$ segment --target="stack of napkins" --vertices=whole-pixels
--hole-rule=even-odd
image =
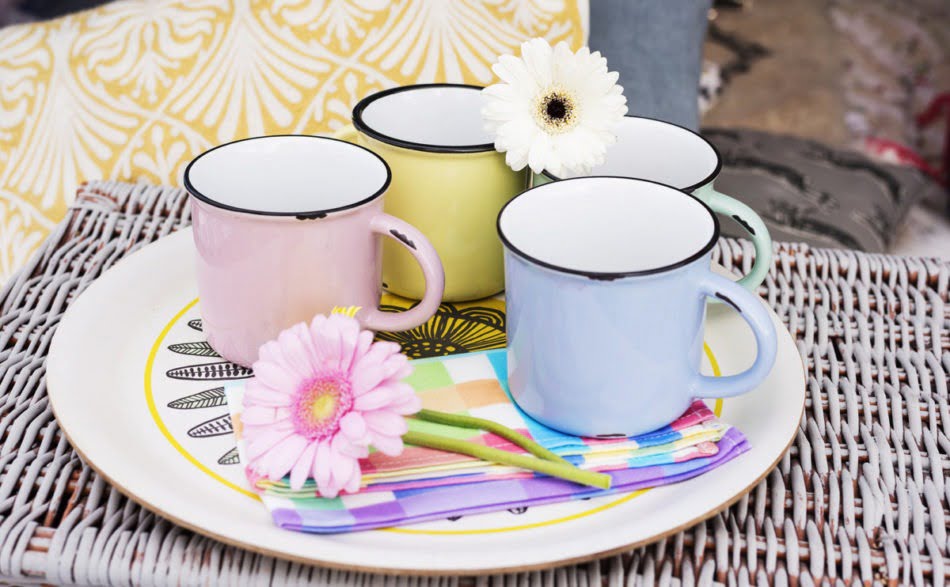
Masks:
[[[255,488],[279,527],[306,532],[332,533],[408,524],[423,521],[626,492],[672,483],[694,477],[748,450],[748,443],[742,433],[719,420],[703,402],[697,400],[677,421],[659,430],[629,438],[595,439],[565,435],[537,423],[518,409],[508,395],[505,349],[413,361],[414,374],[407,380],[420,395],[424,408],[493,420],[529,436],[543,446],[581,468],[609,473],[613,479],[612,489],[600,490],[506,466],[492,464],[467,456],[408,445],[399,457],[389,457],[375,451],[362,461],[363,487],[359,493],[330,499],[317,497],[315,484],[310,480],[301,490],[291,490],[287,478],[279,482],[260,480]],[[409,429],[452,437],[520,453],[524,450],[488,432],[411,420]],[[235,382],[226,390],[235,431],[240,431],[243,385]],[[238,447],[243,462],[243,440],[238,436]]]

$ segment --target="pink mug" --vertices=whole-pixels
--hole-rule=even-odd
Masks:
[[[381,157],[363,147],[330,138],[300,135],[282,135],[244,139],[216,147],[196,157],[185,170],[184,183],[191,196],[194,241],[197,249],[197,278],[204,330],[212,347],[224,358],[248,367],[257,359],[259,347],[287,327],[330,311],[336,306],[360,306],[356,317],[366,329],[389,331],[407,330],[425,322],[438,310],[444,286],[443,270],[437,252],[418,230],[383,211],[383,197],[391,181],[391,171]],[[377,234],[394,238],[410,251],[422,268],[426,284],[424,297],[414,308],[400,313],[382,312],[377,308],[381,292],[381,242]]]

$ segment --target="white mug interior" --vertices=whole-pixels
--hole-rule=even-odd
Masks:
[[[720,158],[714,147],[706,140],[688,129],[654,119],[635,117],[624,117],[615,129],[617,140],[607,148],[605,162],[593,168],[588,175],[634,177],[660,182],[679,189],[692,190],[710,181],[717,175],[720,165]]]
[[[558,270],[586,274],[624,274],[651,273],[679,266],[697,258],[710,249],[718,236],[718,223],[709,208],[695,198],[674,188],[649,181],[616,177],[586,177],[544,184],[521,194],[508,203],[499,215],[498,228],[503,241],[510,249],[533,262]]]
[[[482,101],[480,88],[472,86],[442,85],[423,86],[404,87],[372,97],[358,115],[362,123],[377,134],[394,141],[447,149],[469,148],[490,149],[494,139],[485,129],[481,114]]]
[[[299,215],[333,211],[353,207],[378,197],[388,185],[390,178],[388,166],[379,156],[366,149],[343,141],[322,137],[302,135],[279,135],[240,140],[211,149],[191,161],[184,175],[185,185],[192,194],[211,205],[237,211],[276,215]]]

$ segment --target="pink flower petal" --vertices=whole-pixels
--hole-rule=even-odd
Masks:
[[[264,385],[274,390],[289,394],[295,392],[303,382],[301,378],[290,372],[278,364],[264,361],[257,361],[253,366],[255,376]]]
[[[323,486],[318,486],[318,492],[320,497],[332,499],[337,497],[339,493],[339,488],[332,479]]]
[[[344,372],[348,373],[353,363],[356,350],[361,330],[357,320],[343,315],[334,314],[329,319],[335,322],[340,334],[340,356],[339,369]]]
[[[349,493],[355,493],[359,491],[361,487],[361,473],[358,467],[354,472],[354,473],[344,486],[344,490]]]
[[[356,365],[361,358],[366,354],[373,344],[374,333],[370,331],[360,331],[356,349],[354,351],[354,361],[351,367]]]
[[[299,323],[281,332],[277,340],[280,345],[280,349],[284,365],[295,374],[298,379],[311,379],[315,373],[315,366],[311,359],[311,350],[303,341],[304,337],[309,338],[309,331],[305,324]]]
[[[258,406],[274,408],[287,407],[291,405],[291,396],[261,386],[257,389],[248,388],[245,392],[243,399],[243,404],[246,409],[251,406]]]
[[[420,397],[413,392],[407,395],[404,395],[396,399],[388,405],[386,409],[395,413],[405,416],[414,414],[422,409],[422,401]]]
[[[342,453],[335,451],[331,450],[332,457],[331,464],[331,476],[335,487],[340,488],[348,481],[353,474],[354,469],[358,468],[356,459]]]
[[[405,364],[401,366],[401,368],[389,377],[398,381],[401,381],[413,374],[413,367],[411,363],[407,360]]]
[[[293,430],[281,429],[268,426],[262,428],[246,427],[244,431],[244,437],[246,442],[245,449],[250,460],[255,460],[279,443],[288,437],[294,434]]]
[[[412,373],[412,368],[406,356],[400,353],[393,354],[386,358],[382,365],[386,378],[392,378],[397,380],[401,380]]]
[[[403,381],[398,381],[389,383],[385,386],[394,390],[397,395],[397,401],[401,401],[416,396],[415,390],[413,389],[411,385]]]
[[[247,457],[252,461],[256,461],[270,450],[294,434],[293,430],[273,430],[269,428],[260,428],[257,434],[253,434],[251,430],[245,430],[244,438],[248,441],[243,448],[247,453]]]
[[[379,387],[375,389],[355,398],[354,403],[354,409],[363,412],[380,408],[387,405],[399,396],[398,392],[386,387]]]
[[[290,474],[290,485],[291,489],[298,490],[303,486],[312,469],[314,457],[318,446],[316,442],[309,442],[292,468]]]
[[[397,456],[402,453],[404,446],[401,436],[384,436],[379,435],[374,436],[373,445],[380,452],[388,456]]]
[[[354,396],[358,398],[368,392],[376,388],[384,379],[385,374],[381,365],[375,364],[368,364],[364,361],[360,361],[352,370],[351,375],[351,388]]]
[[[279,363],[282,359],[280,352],[280,345],[276,340],[272,340],[265,343],[259,347],[258,356],[258,361],[254,362],[260,362]]]
[[[320,360],[319,367],[332,370],[339,370],[341,350],[341,336],[339,330],[335,321],[327,318],[317,327],[311,324],[311,333],[315,351]]]
[[[324,440],[319,443],[315,456],[312,471],[312,475],[319,488],[325,487],[329,482],[331,474],[331,463],[330,444],[328,440]]]
[[[256,405],[251,405],[246,407],[240,415],[241,422],[246,425],[268,425],[274,423],[278,418],[277,409],[272,407]]]
[[[343,435],[336,436],[333,440],[338,451],[351,457],[357,459],[366,457],[369,453],[368,446],[372,439],[371,435],[368,432],[364,443],[356,444],[351,441]]]
[[[316,350],[313,337],[310,328],[304,326],[304,327],[296,331],[295,332],[306,352],[309,364],[315,369],[321,364],[320,356],[318,354]]]
[[[368,430],[365,422],[360,414],[354,410],[342,417],[339,424],[340,428],[340,432],[354,444],[369,444],[369,439]]]
[[[307,446],[308,442],[306,438],[295,434],[288,437],[280,443],[272,448],[264,455],[257,460],[260,465],[266,468],[266,473],[269,479],[274,480],[279,480],[289,473],[292,467],[301,456]]]
[[[249,379],[246,385],[243,400],[244,405],[248,405],[253,403],[275,407],[283,405],[290,405],[292,398],[292,393],[281,390],[276,390],[266,385],[256,377]]]
[[[401,354],[401,348],[399,344],[394,342],[388,341],[378,341],[373,345],[385,354],[383,356],[390,356],[394,355]]]
[[[396,343],[386,342],[375,342],[363,356],[353,365],[352,374],[354,395],[358,396],[370,390],[380,383],[387,375],[388,371],[384,368],[384,364],[388,357],[399,352],[399,347]]]
[[[309,337],[314,344],[316,344],[316,335],[324,326],[327,320],[327,315],[319,314],[314,317],[309,326]]]
[[[374,439],[377,435],[390,436],[398,436],[400,437],[408,431],[408,426],[404,418],[400,415],[391,412],[387,410],[378,410],[363,413],[363,417],[367,425],[373,433]]]
[[[359,489],[361,478],[361,469],[357,460],[340,451],[340,442],[342,438],[336,437],[331,444],[331,452],[335,453],[335,464],[333,468],[333,487],[339,489],[354,488],[346,490],[352,493]]]

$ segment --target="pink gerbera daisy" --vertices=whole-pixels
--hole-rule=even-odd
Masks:
[[[361,330],[357,320],[339,313],[328,316],[318,315],[309,326],[302,322],[282,332],[277,339],[262,345],[258,360],[253,366],[255,376],[246,387],[242,420],[250,472],[256,476],[278,481],[289,473],[291,488],[300,489],[309,476],[315,479],[320,495],[333,498],[343,490],[351,493],[360,490],[361,471],[358,459],[367,456],[370,445],[388,456],[401,454],[407,426],[404,416],[420,411],[421,403],[411,387],[402,381],[413,370],[397,344],[388,342],[373,342],[373,333]]]

